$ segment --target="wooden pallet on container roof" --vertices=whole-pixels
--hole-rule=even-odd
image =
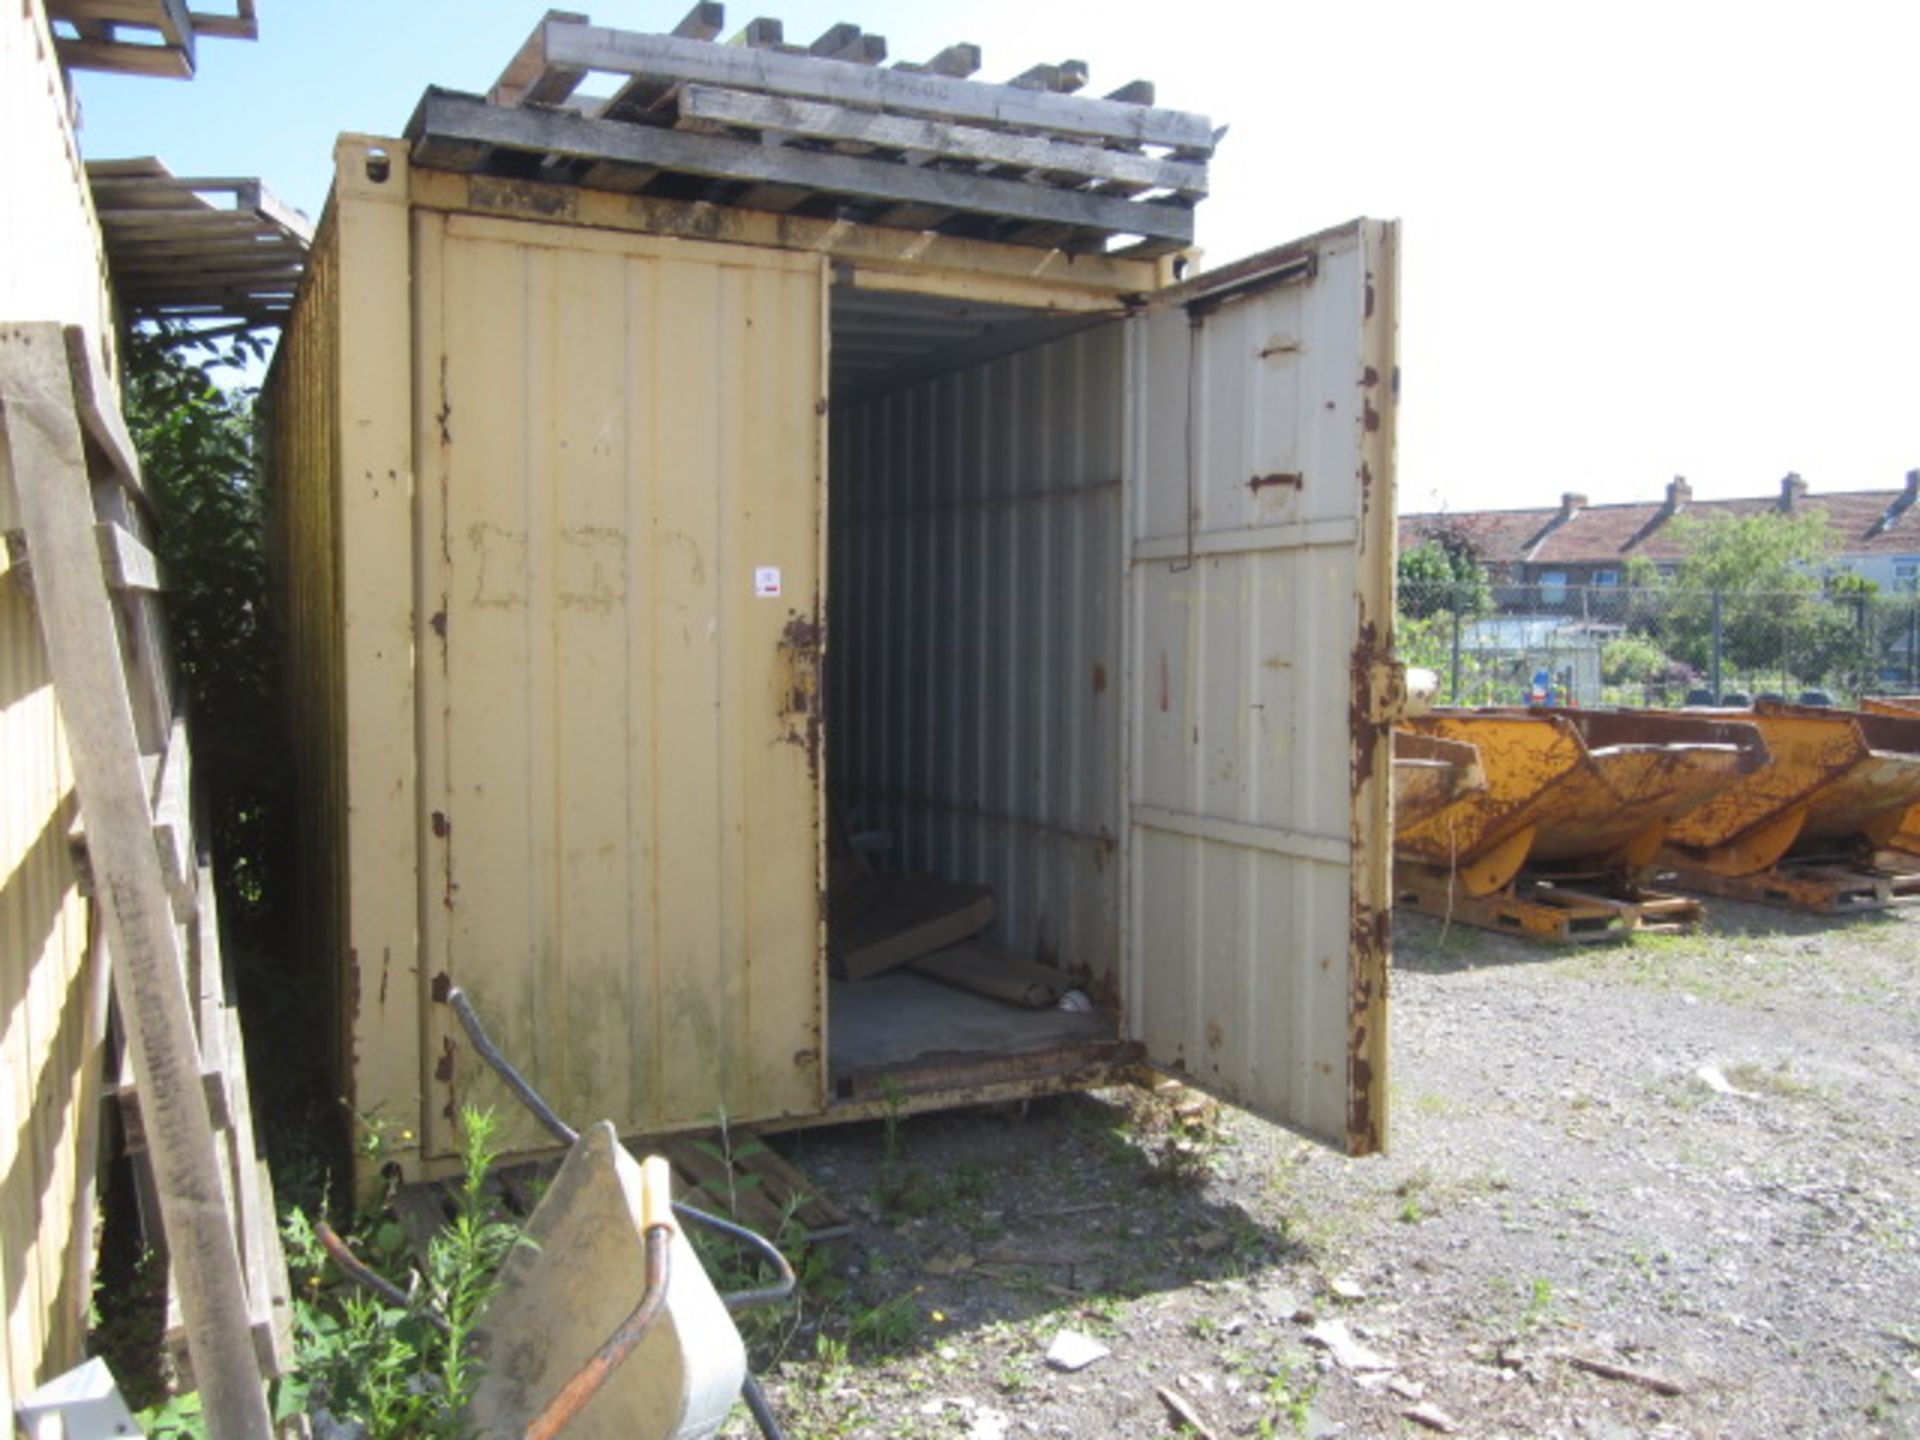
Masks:
[[[881,67],[887,43],[847,23],[832,26],[807,47],[787,44],[778,21],[759,20],[722,44],[723,7],[699,3],[670,35],[645,35],[593,26],[575,12],[548,11],[485,98],[429,89],[406,130],[416,166],[491,174],[994,239],[1031,246],[1099,252],[1127,240],[1130,255],[1166,254],[1192,243],[1192,209],[1204,195],[1215,134],[1205,116],[1156,108],[1151,84],[1137,80],[1100,99],[1080,95],[1088,69],[1080,60],[1042,63],[999,85],[975,81],[979,47],[951,45],[926,62]],[[576,93],[594,72],[622,77],[617,93],[600,100]]]

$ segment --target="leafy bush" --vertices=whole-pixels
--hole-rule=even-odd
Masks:
[[[327,1256],[307,1215],[295,1209],[283,1229],[297,1286],[294,1309],[297,1354],[295,1375],[280,1387],[275,1409],[282,1415],[325,1412],[338,1425],[363,1426],[372,1440],[388,1437],[459,1437],[469,1433],[465,1416],[480,1376],[470,1344],[476,1325],[497,1288],[497,1270],[524,1236],[519,1225],[498,1219],[483,1189],[494,1160],[495,1119],[490,1111],[463,1109],[460,1132],[465,1178],[457,1194],[458,1215],[431,1243],[421,1271],[408,1270],[405,1230],[390,1216],[377,1211],[363,1220],[351,1243],[379,1269],[406,1277],[411,1304],[401,1308],[347,1281],[327,1282]],[[429,1318],[430,1311],[444,1320],[444,1329]]]
[[[133,333],[126,347],[124,408],[158,522],[155,548],[166,584],[165,607],[178,673],[186,693],[198,782],[204,788],[216,882],[226,925],[254,945],[272,932],[284,871],[275,851],[284,840],[288,769],[279,733],[278,647],[271,618],[254,390],[219,380],[222,372],[235,376],[261,356],[260,343],[244,336],[223,347],[165,326]]]
[[[1674,664],[1656,643],[1644,636],[1632,634],[1624,634],[1607,641],[1602,650],[1601,669],[1603,683],[1612,686],[1655,683],[1667,677]]]

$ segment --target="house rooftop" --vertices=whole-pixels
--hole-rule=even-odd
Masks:
[[[1848,556],[1920,553],[1920,470],[1908,472],[1904,489],[1812,493],[1800,475],[1787,474],[1775,495],[1718,500],[1695,500],[1685,479],[1675,478],[1660,501],[1589,505],[1584,496],[1568,492],[1557,507],[1409,514],[1400,517],[1400,544],[1406,549],[1441,534],[1457,535],[1469,543],[1484,561],[1500,565],[1619,565],[1640,556],[1656,563],[1677,561],[1685,556],[1684,531],[1676,535],[1673,522],[1681,517],[1746,516],[1767,513],[1822,514],[1835,532],[1838,552]]]

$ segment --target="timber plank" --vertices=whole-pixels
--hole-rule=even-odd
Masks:
[[[678,108],[681,119],[747,127],[769,132],[868,145],[936,157],[1062,173],[1083,181],[1114,181],[1197,198],[1207,193],[1207,166],[1202,162],[1165,158],[1021,134],[700,85],[687,85],[678,92]]]
[[[720,85],[923,114],[1028,127],[1065,134],[1173,147],[1205,155],[1214,148],[1213,128],[1204,116],[1154,107],[980,83],[929,72],[892,69],[714,45],[667,36],[647,35],[580,24],[553,22],[539,26],[547,64]]]
[[[931,174],[920,168],[836,154],[806,152],[578,116],[567,112],[501,108],[474,97],[429,89],[408,127],[416,164],[440,165],[442,144],[464,147],[487,145],[528,152],[621,161],[717,178],[784,184],[884,201],[917,202],[1018,220],[1044,221],[1190,243],[1193,235],[1192,211],[1179,205],[1129,201],[975,175]]]
[[[37,557],[35,596],[69,746],[113,967],[136,1067],[146,1086],[148,1142],[194,1366],[211,1430],[223,1436],[270,1440],[272,1429],[251,1336],[244,1279],[199,1063],[180,940],[152,835],[152,820],[112,606],[103,582],[81,423],[67,336],[56,323],[0,327],[0,409],[4,414],[5,450],[31,552]]]
[[[547,62],[542,38],[545,25],[550,22],[585,23],[589,17],[578,12],[548,10],[497,79],[489,94],[491,103],[508,106],[530,103],[556,104],[566,99],[584,78],[585,71],[579,67],[555,66]]]
[[[100,563],[106,570],[109,585],[116,589],[141,589],[152,592],[159,588],[159,561],[154,560],[154,552],[134,538],[128,527],[111,520],[103,520],[93,528],[100,540]]]

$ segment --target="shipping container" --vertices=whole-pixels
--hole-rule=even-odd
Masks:
[[[307,926],[332,974],[343,1090],[409,1180],[453,1168],[457,1107],[480,1102],[503,1112],[510,1151],[546,1142],[473,1053],[442,996],[464,986],[504,1049],[563,1114],[646,1135],[734,1121],[774,1128],[1084,1087],[1152,1065],[1356,1154],[1385,1143],[1391,723],[1404,685],[1392,655],[1397,227],[1363,220],[1184,281],[1179,259],[1064,251],[413,165],[404,141],[345,136],[312,268],[269,381],[275,500],[309,883]],[[1001,1006],[902,970],[855,982],[831,978],[827,884],[850,836],[877,867],[992,887],[995,943],[1071,975],[1092,1013]]]

